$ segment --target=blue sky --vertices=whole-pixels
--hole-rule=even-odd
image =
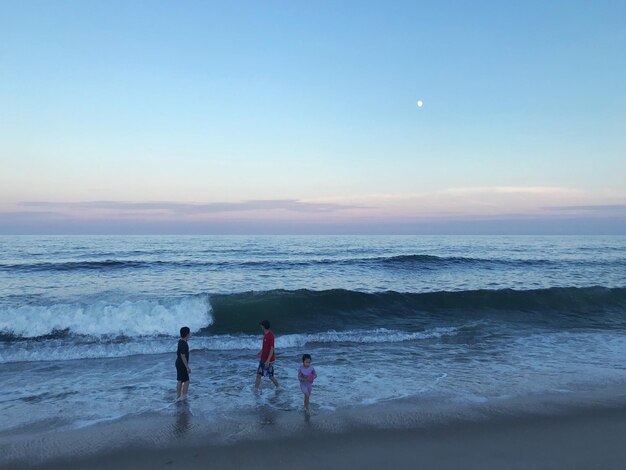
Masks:
[[[157,2],[14,2],[0,1],[0,233],[626,233],[626,4],[622,2]]]

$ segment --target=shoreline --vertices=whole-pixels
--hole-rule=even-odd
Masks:
[[[404,421],[406,404],[380,404],[361,410],[313,415],[308,423],[300,413],[291,413],[288,419],[256,423],[252,432],[245,434],[251,423],[240,424],[240,437],[229,435],[234,429],[225,424],[213,423],[192,417],[186,422],[179,417],[145,416],[52,433],[49,437],[22,435],[22,442],[31,456],[0,461],[0,468],[39,468],[46,469],[77,468],[208,468],[300,468],[380,468],[383,464],[396,468],[495,468],[621,468],[626,460],[626,447],[622,444],[626,431],[626,408],[622,397],[613,401],[579,401],[565,405],[561,402],[531,411],[502,407],[498,409],[475,407],[471,413],[462,416],[453,414],[431,415],[431,421],[421,421],[416,415]],[[45,456],[55,446],[59,446],[65,453]],[[383,429],[378,423],[387,421],[391,425]],[[10,450],[5,443],[0,448]]]

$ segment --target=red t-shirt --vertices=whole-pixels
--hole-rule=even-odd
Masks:
[[[269,355],[270,350],[274,345],[274,337],[273,332],[269,331],[264,334],[262,347],[261,358],[261,362],[266,362]],[[275,362],[275,353],[272,353],[272,357],[270,358],[270,362]]]

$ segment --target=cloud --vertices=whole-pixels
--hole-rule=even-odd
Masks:
[[[358,234],[465,233],[470,234],[531,233],[626,234],[626,197],[601,195],[565,188],[543,187],[491,187],[487,188],[459,188],[414,194],[353,196],[349,199],[339,197],[305,201],[294,199],[260,199],[232,202],[189,203],[170,201],[143,202],[115,201],[54,202],[36,201],[22,202],[0,211],[0,233],[153,234],[307,234]]]
[[[58,219],[64,217],[57,212],[49,211],[17,211],[1,212],[0,210],[0,216],[5,223],[8,221],[29,221],[41,219]]]
[[[31,201],[18,203],[20,206],[32,208],[63,212],[72,211],[111,211],[120,214],[131,212],[135,215],[156,213],[176,215],[201,215],[234,212],[263,211],[286,211],[300,213],[328,213],[356,209],[365,209],[369,207],[359,205],[319,202],[305,202],[293,199],[282,199],[278,200],[253,200],[238,202],[188,203],[170,202],[166,201],[158,202],[137,202],[103,201],[73,202],[64,203]]]
[[[378,235],[402,234],[411,235],[423,234],[428,235],[456,234],[479,235],[525,234],[529,235],[546,234],[607,234],[626,235],[626,217],[589,217],[579,216],[558,218],[547,216],[541,218],[515,215],[503,217],[463,218],[405,218],[374,219],[366,218],[338,220],[315,220],[284,217],[276,220],[250,219],[195,220],[191,219],[133,219],[121,217],[105,217],[90,219],[71,217],[61,218],[42,213],[24,212],[17,214],[0,213],[0,235],[38,234],[43,235],[164,235],[228,235],[232,234],[283,235],[353,235],[357,234]]]
[[[562,206],[556,206],[544,207],[543,209],[552,211],[575,212],[596,213],[601,214],[605,214],[626,215],[626,204],[606,204],[604,205],[584,205]]]
[[[441,193],[456,194],[483,194],[487,193],[500,194],[519,194],[542,195],[577,195],[582,193],[582,191],[577,189],[558,187],[528,186],[503,186],[501,187],[478,187],[450,188],[443,191]]]

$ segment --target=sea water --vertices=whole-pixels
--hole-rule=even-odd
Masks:
[[[147,413],[170,413],[176,392],[175,352],[180,326],[190,326],[191,405],[193,414],[214,422],[236,419],[261,408],[296,414],[303,406],[296,375],[302,353],[311,353],[318,374],[312,398],[316,414],[409,398],[417,407],[444,404],[449,407],[546,394],[572,395],[626,387],[626,237],[437,236],[123,237],[5,237],[0,237],[0,434],[88,426],[94,423]],[[259,321],[268,319],[276,336],[276,376],[284,390],[276,395],[265,378],[260,393],[252,392],[262,336]]]

